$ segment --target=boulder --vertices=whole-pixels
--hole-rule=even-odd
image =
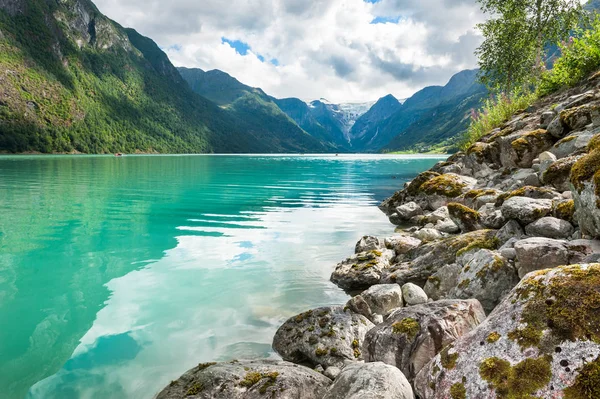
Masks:
[[[383,241],[377,237],[371,236],[363,236],[357,243],[355,247],[355,253],[358,254],[362,252],[366,252],[379,250],[386,247]]]
[[[575,133],[562,139],[555,144],[549,151],[556,156],[557,160],[558,159],[564,158],[580,152],[584,151],[594,136],[595,132],[584,131],[584,132]]]
[[[553,120],[557,114],[553,111],[546,111],[541,114],[540,121],[540,127],[546,129]]]
[[[460,232],[461,231],[458,225],[455,224],[452,220],[448,219],[444,219],[437,222],[434,227],[437,230],[443,233],[451,234],[455,234]]]
[[[281,356],[285,360],[297,363],[316,365],[342,367],[346,361],[355,361],[363,359],[360,347],[366,334],[374,325],[366,318],[340,306],[314,309],[290,318],[276,332],[273,342],[273,347]]]
[[[574,227],[568,222],[564,220],[549,216],[540,219],[526,226],[525,230],[528,236],[538,236],[550,238],[563,239],[569,238],[574,232]]]
[[[474,188],[477,183],[476,179],[467,176],[463,176],[451,173],[438,176],[431,179],[422,184],[419,189],[419,196],[430,210],[435,210],[451,202],[458,197]]]
[[[324,375],[332,380],[334,380],[338,377],[341,372],[341,369],[337,367],[331,366],[324,370],[323,375]]]
[[[407,221],[411,219],[412,217],[423,214],[423,210],[417,203],[413,202],[408,203],[400,206],[396,208],[396,212],[402,220]]]
[[[397,207],[402,205],[419,195],[421,186],[426,182],[440,175],[439,173],[427,171],[420,174],[410,182],[406,188],[395,193],[392,197],[388,198],[381,203],[379,207],[381,210],[389,216],[394,213]]]
[[[481,207],[478,211],[480,218],[481,223],[485,228],[500,229],[506,224],[507,220],[502,213],[501,209],[495,207],[494,204],[488,203]]]
[[[319,373],[308,368],[283,361],[269,360],[259,361],[235,361],[224,363],[203,363],[189,370],[178,379],[172,382],[157,395],[155,399],[179,399],[183,398],[198,399],[259,399],[268,398],[291,399],[301,398],[312,399],[321,399],[331,384],[331,380]]]
[[[571,183],[573,187],[573,194],[576,208],[575,217],[580,228],[583,233],[595,238],[600,238],[600,139],[595,138],[590,144],[591,152],[587,155],[576,162],[572,169],[571,176]]]
[[[457,203],[448,203],[448,209],[449,215],[452,221],[459,227],[462,232],[469,232],[479,230],[482,228],[480,221],[481,221],[481,216],[478,212],[461,204]]]
[[[589,248],[583,248],[579,246],[574,246],[565,241],[539,237],[534,237],[518,241],[514,246],[517,257],[516,265],[518,273],[521,278],[532,271],[555,267],[579,262],[589,254]]]
[[[347,259],[338,264],[331,276],[331,281],[340,287],[347,290],[358,290],[367,288],[380,282],[383,271],[390,266],[390,261],[395,255],[394,251],[385,249],[386,250],[375,250],[367,252],[362,252]]]
[[[340,373],[323,398],[324,399],[415,399],[411,386],[401,371],[394,367],[385,364],[381,362],[373,362],[375,363],[357,364],[349,365]]]
[[[599,378],[600,362],[600,294],[600,264],[561,267],[528,274],[511,293],[482,324],[447,347],[430,362],[417,376],[414,383],[416,394],[423,399],[474,398],[600,398],[600,382]]]
[[[401,255],[405,254],[421,245],[422,241],[417,238],[407,235],[400,235],[387,238],[384,241],[386,249],[387,248],[394,251],[396,255]]]
[[[448,293],[458,284],[458,278],[463,266],[457,263],[453,263],[442,267],[435,273],[428,278],[423,290],[429,298],[435,301],[448,298]]]
[[[513,197],[503,202],[501,210],[506,219],[513,219],[519,221],[521,224],[526,225],[551,213],[553,208],[553,204],[552,200],[544,199],[536,199],[524,197]]]
[[[541,176],[541,180],[543,184],[551,186],[562,192],[571,190],[570,181],[570,174],[572,168],[581,157],[582,156],[573,156],[571,157],[563,158],[551,164]]]
[[[381,277],[381,283],[397,283],[401,285],[410,282],[420,285],[424,285],[429,277],[442,267],[449,264],[455,263],[457,256],[464,252],[477,248],[497,249],[499,241],[495,238],[496,230],[480,230],[477,231],[450,237],[422,245],[409,253],[405,262],[394,265],[384,270]]]
[[[554,209],[553,214],[556,218],[564,220],[570,223],[575,223],[575,205],[574,200],[567,200],[565,201],[561,201],[555,204],[555,208]]]
[[[591,124],[597,127],[600,123],[600,107],[596,104],[588,104],[562,111],[560,114],[560,120],[566,133],[576,130],[579,130]]]
[[[407,306],[411,306],[420,304],[428,302],[428,297],[421,287],[411,283],[407,283],[402,286],[402,293],[404,301]]]
[[[401,287],[397,284],[383,284],[372,286],[367,290],[352,298],[346,305],[351,311],[358,313],[366,317],[374,323],[376,315],[385,315],[392,310],[403,306],[403,297]]]
[[[518,283],[520,279],[514,266],[498,252],[482,249],[477,252],[461,271],[457,278],[458,284],[448,293],[448,298],[461,299],[475,298],[480,302],[486,313],[491,312],[500,302]]]
[[[515,156],[514,161],[517,166],[524,168],[529,168],[533,165],[533,160],[538,157],[541,153],[550,149],[554,144],[555,138],[545,130],[541,129],[527,133],[521,136],[517,139],[511,142],[511,146]]]
[[[443,237],[442,233],[436,229],[434,228],[422,228],[414,233],[414,237],[422,241],[423,242],[429,242],[437,240]]]
[[[363,347],[366,362],[380,361],[399,368],[411,382],[418,372],[444,347],[463,335],[469,332],[485,319],[485,313],[477,300],[472,299],[467,301],[455,300],[446,300],[398,309],[391,314],[386,321],[368,332]]]
[[[509,220],[496,234],[496,238],[499,242],[500,245],[503,245],[510,240],[514,238],[521,239],[525,234],[523,229],[517,221],[513,220]]]

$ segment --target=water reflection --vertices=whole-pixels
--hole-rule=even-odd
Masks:
[[[40,380],[27,394],[33,398],[129,398],[148,397],[193,364],[203,360],[272,356],[269,343],[278,324],[289,315],[308,307],[342,302],[346,296],[327,281],[334,263],[350,251],[359,233],[389,234],[390,226],[374,205],[410,177],[433,164],[436,160],[307,158],[281,157],[135,157],[118,160],[99,158],[38,158],[14,161],[0,159],[0,205],[11,212],[0,217],[0,323],[11,320],[10,328],[0,332],[0,385],[9,387],[10,397],[22,397],[29,386]]]

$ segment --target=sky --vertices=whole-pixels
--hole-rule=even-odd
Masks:
[[[124,26],[133,28],[156,41],[176,66],[195,67],[205,70],[221,69],[248,85],[261,88],[277,98],[296,97],[306,100],[324,98],[335,103],[372,101],[391,93],[399,99],[408,97],[427,85],[444,85],[454,73],[478,66],[473,52],[482,40],[474,25],[485,20],[475,0],[170,0],[94,0],[100,11]]]

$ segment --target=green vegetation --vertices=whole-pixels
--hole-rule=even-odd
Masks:
[[[454,399],[466,399],[466,389],[463,383],[459,382],[452,385],[450,389],[451,398]]]
[[[410,318],[406,318],[398,322],[397,322],[392,325],[393,331],[396,334],[403,334],[407,336],[410,340],[414,339],[417,334],[420,330],[421,327],[417,320]]]
[[[564,390],[564,399],[591,399],[600,397],[600,356],[593,361],[588,363],[587,363],[580,369],[573,385]]]
[[[551,362],[552,358],[549,356],[544,356],[536,359],[532,358],[528,358],[513,366],[508,361],[495,357],[485,359],[480,366],[480,376],[490,384],[490,388],[494,389],[498,398],[503,399],[532,398],[534,393],[543,388],[550,382],[551,374]]]
[[[452,344],[451,344],[447,346],[440,352],[440,361],[442,366],[446,369],[454,369],[456,366],[457,361],[459,357],[458,353],[451,354],[448,352],[454,348]]]
[[[485,100],[484,104],[479,111],[473,112],[471,122],[467,130],[459,141],[459,146],[462,150],[466,150],[483,137],[491,133],[494,129],[502,127],[514,114],[527,108],[532,105],[537,98],[537,94],[527,91],[515,90],[508,95],[501,94]]]

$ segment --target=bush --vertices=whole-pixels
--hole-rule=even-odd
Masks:
[[[592,23],[589,29],[578,31],[576,37],[571,39],[567,42],[560,45],[562,56],[556,61],[552,70],[546,72],[542,75],[538,90],[540,95],[546,95],[556,91],[562,88],[573,86],[600,67],[600,19],[597,17]]]
[[[473,110],[469,127],[459,142],[459,147],[463,150],[465,150],[482,137],[488,134],[494,129],[499,127],[509,120],[510,117],[520,110],[528,108],[537,98],[537,93],[516,91],[509,95],[503,94],[498,96],[489,98],[486,100],[482,108],[478,111]]]

